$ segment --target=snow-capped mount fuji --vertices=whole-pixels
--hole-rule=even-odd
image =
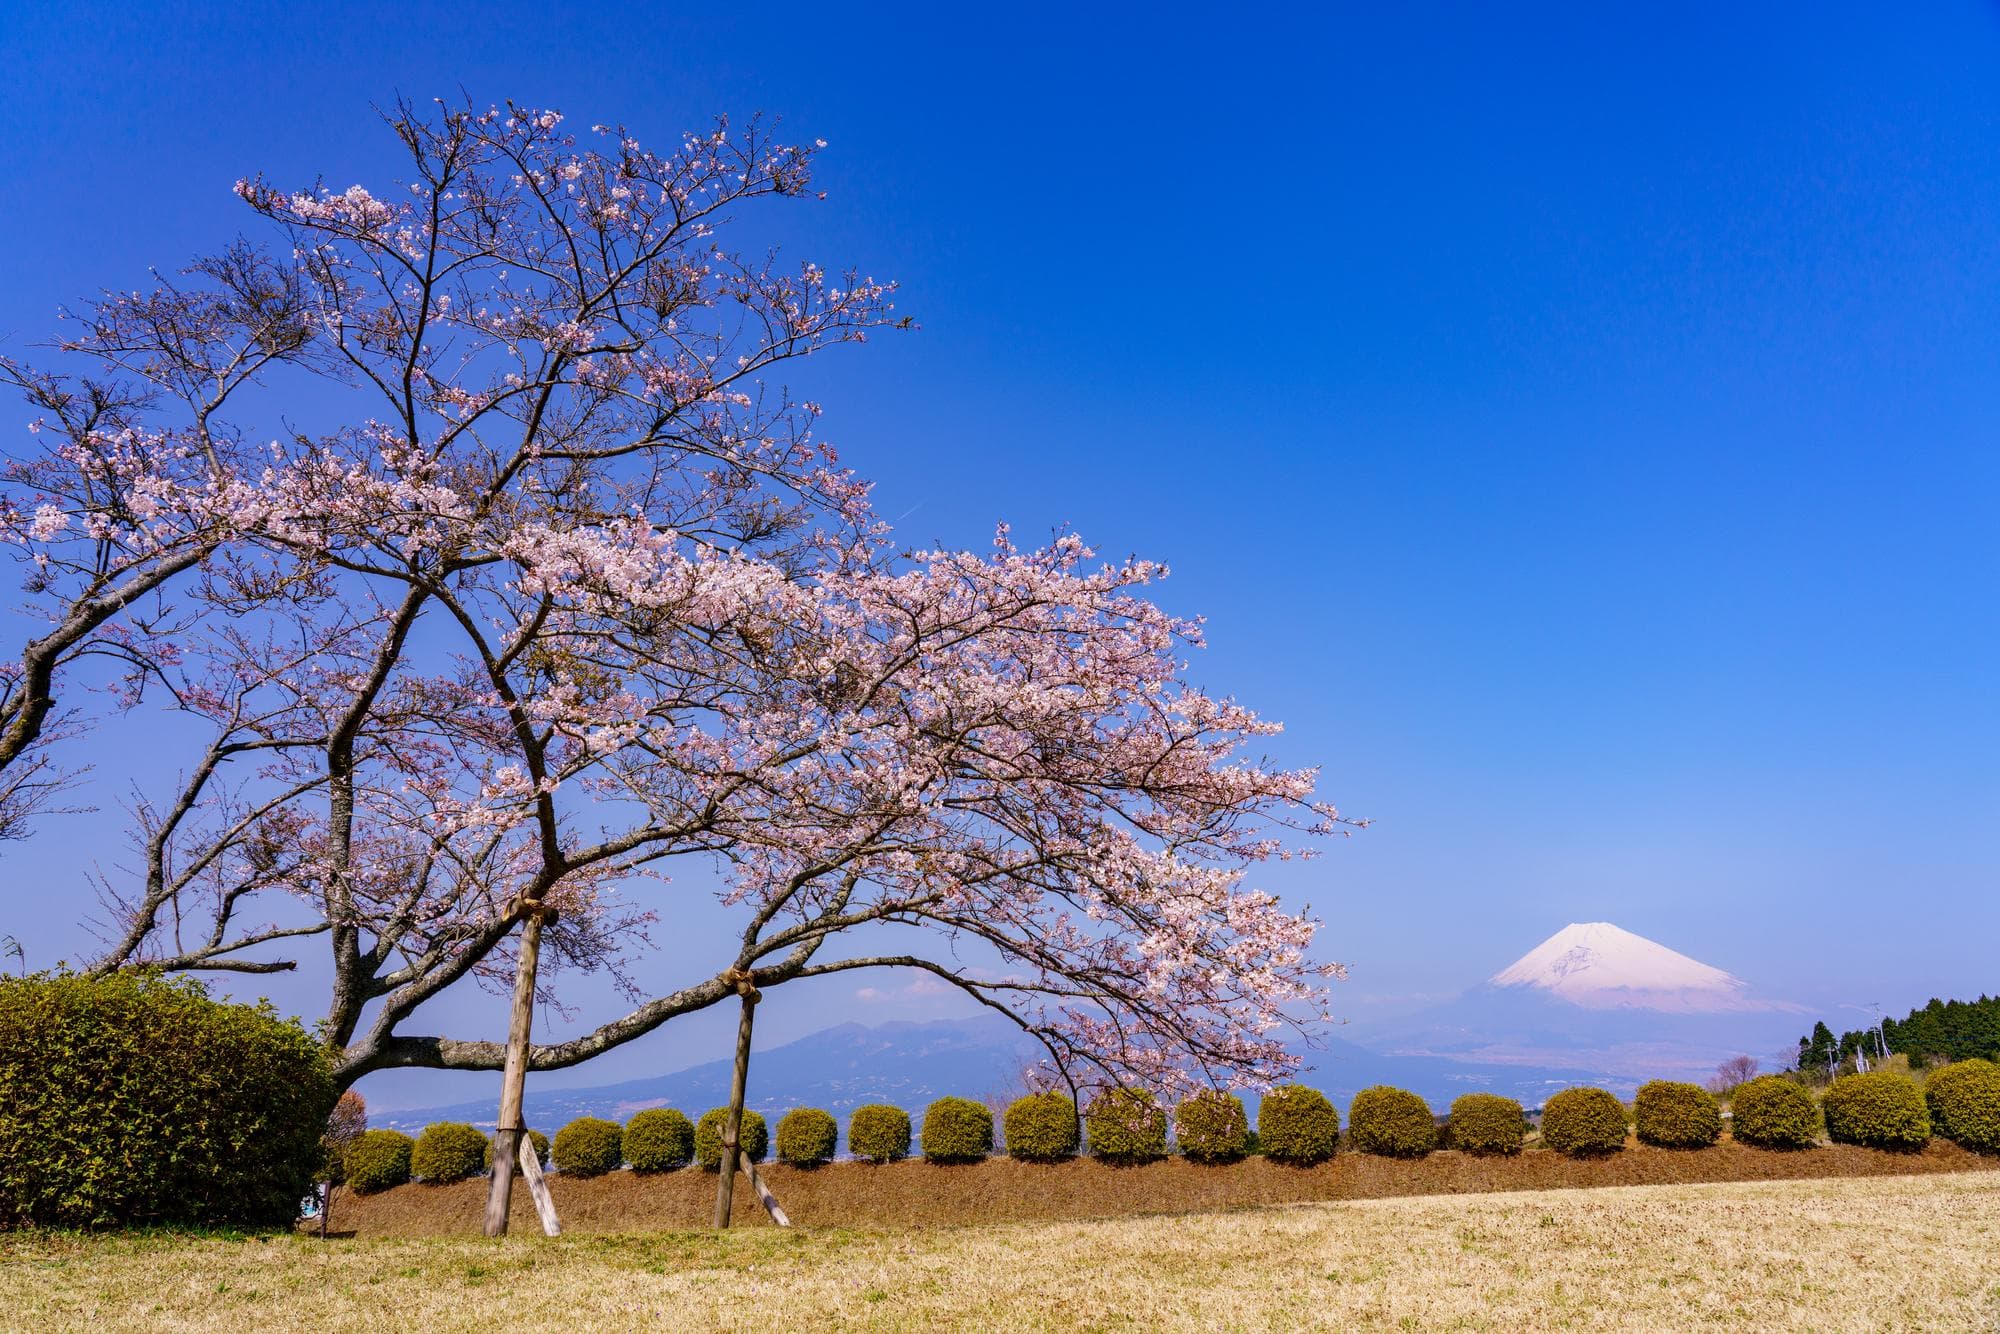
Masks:
[[[1507,967],[1453,1001],[1369,1031],[1358,1024],[1356,1037],[1390,1054],[1484,1063],[1591,1068],[1635,1082],[1654,1077],[1693,1077],[1711,1072],[1720,1060],[1742,1052],[1769,1061],[1795,1037],[1799,1007],[1758,996],[1745,980],[1608,922],[1591,922],[1566,925]]]
[[[1638,1009],[1669,1013],[1717,1013],[1775,1008],[1769,1003],[1752,998],[1748,984],[1736,977],[1608,922],[1570,923],[1488,981],[1495,988],[1535,988],[1584,1009]]]

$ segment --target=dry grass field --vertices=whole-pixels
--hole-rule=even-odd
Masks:
[[[483,1239],[111,1236],[0,1236],[0,1321],[10,1328],[221,1330],[303,1327],[351,1330],[596,1329],[1398,1329],[2000,1329],[2000,1172],[1850,1179],[1627,1187],[1370,1200],[1177,1216],[931,1229],[695,1232]]]

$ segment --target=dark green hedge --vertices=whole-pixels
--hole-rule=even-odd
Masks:
[[[622,1130],[618,1123],[603,1118],[579,1117],[559,1129],[552,1142],[552,1159],[557,1170],[569,1177],[593,1177],[616,1170],[623,1161]]]
[[[1899,1074],[1883,1071],[1846,1076],[1833,1081],[1823,1097],[1822,1106],[1829,1138],[1836,1142],[1900,1151],[1920,1150],[1931,1138],[1931,1126],[1924,1098],[1916,1084]]]
[[[645,1173],[677,1170],[688,1165],[694,1157],[695,1127],[684,1114],[673,1108],[650,1108],[634,1114],[626,1125],[623,1136],[623,1148],[626,1160],[634,1171]]]
[[[1637,1091],[1634,1107],[1635,1132],[1642,1143],[1658,1147],[1679,1148],[1699,1148],[1714,1145],[1721,1133],[1720,1109],[1713,1095],[1698,1085],[1684,1082],[1657,1080],[1642,1085]]]
[[[1422,1157],[1436,1147],[1436,1122],[1429,1106],[1420,1096],[1405,1090],[1379,1085],[1362,1090],[1352,1101],[1349,1120],[1349,1143],[1357,1152],[1400,1157]]]
[[[1624,1147],[1627,1129],[1623,1106],[1610,1091],[1598,1088],[1583,1087],[1564,1090],[1551,1097],[1544,1106],[1540,1129],[1543,1143],[1550,1148],[1573,1157],[1589,1157],[1620,1151]]]
[[[125,974],[93,979],[64,973],[0,978],[0,1225],[91,1227],[155,1224],[288,1224],[324,1166],[322,1137],[335,1096],[326,1053],[297,1023],[281,1019],[267,1002],[253,1006],[217,1003],[194,980]]]
[[[1768,1075],[1749,1080],[1732,1091],[1730,1132],[1734,1140],[1767,1149],[1804,1149],[1817,1144],[1821,1121],[1819,1110],[1810,1093],[1800,1085],[1779,1075]]]
[[[696,1161],[705,1171],[719,1171],[722,1154],[722,1134],[728,1108],[719,1106],[703,1114],[696,1124],[694,1141]],[[739,1151],[753,1163],[765,1161],[769,1147],[769,1133],[765,1118],[759,1113],[747,1107],[742,1111],[738,1137]]]
[[[2000,1065],[1978,1058],[1952,1063],[1933,1072],[1925,1083],[1926,1104],[1936,1133],[1978,1153],[2000,1153]]]
[[[1027,1095],[1011,1103],[1003,1116],[1004,1146],[1008,1156],[1028,1162],[1049,1163],[1074,1158],[1080,1146],[1080,1126],[1077,1110],[1071,1098],[1056,1091]]]
[[[463,1180],[486,1172],[491,1156],[491,1145],[485,1135],[472,1125],[464,1123],[434,1123],[425,1127],[413,1147],[410,1166],[413,1177],[431,1184],[443,1184]]]
[[[549,1135],[537,1129],[529,1128],[526,1132],[530,1142],[534,1147],[537,1159],[540,1165],[545,1168],[550,1165],[552,1145]],[[487,1137],[481,1165],[487,1170],[491,1170],[494,1141],[493,1137]]]
[[[1103,1161],[1123,1165],[1136,1165],[1165,1158],[1167,1150],[1167,1115],[1148,1091],[1134,1088],[1121,1088],[1102,1091],[1090,1101],[1084,1112],[1090,1154]]]
[[[1521,1151],[1525,1135],[1526,1123],[1522,1105],[1514,1099],[1491,1093],[1468,1093],[1460,1096],[1453,1102],[1447,1117],[1450,1148],[1477,1155],[1511,1155]]]
[[[1182,1154],[1191,1161],[1204,1164],[1222,1164],[1240,1160],[1247,1151],[1248,1129],[1246,1113],[1241,1099],[1227,1092],[1211,1089],[1197,1092],[1181,1102],[1175,1111],[1175,1138]]]
[[[962,1163],[983,1160],[991,1151],[993,1143],[993,1118],[991,1110],[982,1104],[965,1098],[945,1097],[934,1101],[926,1111],[921,1130],[921,1151],[926,1160],[935,1163]]]
[[[1341,1125],[1336,1107],[1318,1090],[1299,1085],[1287,1085],[1272,1089],[1261,1098],[1256,1136],[1258,1150],[1270,1160],[1291,1166],[1310,1167],[1331,1159],[1337,1151]]]
[[[411,1179],[414,1142],[409,1136],[390,1129],[371,1129],[363,1132],[346,1150],[343,1167],[348,1187],[358,1193],[369,1194],[404,1184]]]
[[[831,1161],[837,1149],[838,1127],[834,1117],[820,1108],[794,1108],[786,1113],[779,1122],[775,1139],[777,1160],[795,1167],[814,1167]]]
[[[912,1136],[911,1118],[900,1108],[885,1104],[869,1104],[857,1108],[851,1115],[848,1136],[849,1152],[857,1158],[878,1164],[896,1161],[908,1156]]]

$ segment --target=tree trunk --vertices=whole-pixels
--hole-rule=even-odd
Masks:
[[[754,1009],[760,994],[745,980],[737,984],[742,999],[730,1101],[724,1122],[714,1225],[718,1229],[729,1228],[735,1178],[739,1161],[739,1139],[749,1060]]]
[[[507,1232],[513,1179],[521,1146],[526,1142],[522,1105],[535,991],[535,980],[543,915],[541,904],[534,904],[524,918],[510,1024],[484,1228],[487,1237],[503,1236]]]

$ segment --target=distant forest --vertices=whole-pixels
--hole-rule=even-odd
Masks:
[[[1977,1001],[1944,1001],[1934,998],[1902,1020],[1883,1019],[1879,1038],[1873,1029],[1850,1030],[1836,1039],[1826,1023],[1817,1023],[1812,1033],[1799,1040],[1798,1067],[1802,1070],[1830,1070],[1852,1060],[1858,1051],[1875,1057],[1881,1044],[1892,1054],[1903,1054],[1915,1061],[1934,1059],[1955,1061],[1973,1058],[2000,1059],[2000,996],[1981,996]]]

